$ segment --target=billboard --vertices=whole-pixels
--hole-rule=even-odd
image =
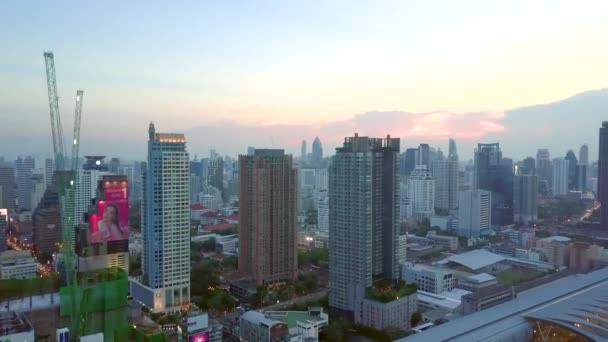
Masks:
[[[128,183],[125,178],[117,179],[103,177],[102,184],[103,199],[97,201],[97,211],[90,216],[90,229],[91,243],[97,243],[122,240],[127,240],[129,236],[129,216],[128,193]]]
[[[188,341],[189,342],[209,342],[209,333],[207,332],[200,332],[202,333],[197,333],[189,336]]]

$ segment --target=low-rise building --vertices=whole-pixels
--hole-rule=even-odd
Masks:
[[[437,294],[446,291],[451,291],[454,287],[454,275],[449,269],[429,266],[418,264],[413,265],[405,264],[402,267],[402,279],[408,283],[412,283],[416,284],[418,290]]]
[[[419,310],[422,311],[440,309],[450,313],[460,313],[461,309],[462,297],[471,293],[471,292],[463,289],[455,288],[450,291],[445,291],[438,294],[422,291],[418,291],[417,297]]]
[[[256,311],[249,311],[244,313],[240,318],[240,335],[241,341],[250,342],[291,341],[289,342],[301,341],[312,342],[319,341],[319,332],[325,329],[328,325],[328,315],[324,313],[322,308],[309,308],[308,311],[268,311],[264,313]]]
[[[458,237],[450,236],[445,236],[439,235],[434,231],[429,231],[426,236],[435,246],[441,246],[447,248],[452,251],[457,251],[459,242]]]
[[[13,311],[7,312],[0,312],[0,341],[7,342],[13,341],[18,342],[35,342],[35,335],[33,326],[23,313],[17,313]]]
[[[474,292],[486,287],[498,284],[497,278],[489,274],[485,273],[482,273],[474,275],[465,278],[459,281],[458,286],[459,288]]]
[[[178,328],[178,331],[185,341],[222,342],[223,330],[222,324],[208,317],[208,313],[195,312],[188,315],[181,323]]]
[[[380,330],[390,327],[396,327],[402,330],[409,330],[410,326],[410,319],[413,313],[418,310],[417,292],[413,293],[399,297],[390,301],[385,301],[374,298],[366,297],[361,304],[359,313],[355,315],[355,322],[367,326],[373,327]]]
[[[36,278],[37,265],[34,259],[31,255],[31,252],[26,250],[22,251],[9,250],[0,254],[0,279],[19,279]]]
[[[462,297],[461,315],[466,315],[481,311],[506,302],[516,298],[516,295],[514,287],[507,287],[500,284],[494,285],[482,288],[475,292],[473,292]]]

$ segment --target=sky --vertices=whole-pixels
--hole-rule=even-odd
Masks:
[[[453,136],[467,145],[489,138],[516,140],[508,149],[515,158],[532,154],[538,146],[517,145],[517,133],[503,123],[505,112],[514,108],[557,101],[585,91],[608,87],[608,1],[591,1],[406,0],[360,1],[355,0],[197,1],[0,1],[0,123],[0,155],[51,154],[51,135],[43,51],[54,51],[65,141],[71,141],[76,89],[84,89],[81,154],[104,154],[141,160],[145,155],[148,123],[154,121],[159,132],[185,132],[191,155],[206,156],[211,148],[227,154],[245,153],[247,146],[283,148],[298,154],[302,138],[311,142],[318,134],[328,150],[353,132],[376,136],[390,135],[404,138],[409,145],[419,142],[442,143],[447,149],[447,138]],[[581,143],[597,141],[596,130],[581,139]]]

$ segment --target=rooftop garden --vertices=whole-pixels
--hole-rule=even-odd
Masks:
[[[375,282],[372,286],[366,289],[366,298],[384,303],[387,303],[398,299],[405,296],[409,296],[417,291],[416,284],[407,284],[401,280],[396,281],[388,280],[380,280]]]

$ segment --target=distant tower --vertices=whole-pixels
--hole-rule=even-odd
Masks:
[[[307,144],[306,140],[302,140],[301,149],[301,160],[302,162],[306,162],[307,158]]]
[[[468,190],[459,192],[458,222],[459,228],[458,232],[459,236],[469,238],[479,238],[482,230],[490,229],[491,225],[492,217],[491,202],[492,204],[492,192],[484,190]]]
[[[538,202],[537,198],[538,194],[538,176],[526,174],[527,175],[516,175],[514,179],[514,222],[526,225],[530,225],[532,223],[537,221]]]
[[[589,162],[588,157],[588,146],[587,144],[583,144],[580,148],[579,153],[579,161],[578,161],[580,165],[588,165]]]
[[[552,166],[549,149],[538,149],[537,153],[536,164],[536,172],[540,180],[547,181],[550,185],[552,178]]]
[[[35,158],[27,156],[29,157],[21,158],[21,157],[17,159],[17,176],[18,200],[19,208],[28,210],[32,210],[31,203],[32,188],[33,184],[31,180],[32,174],[35,167]]]
[[[435,213],[435,180],[432,176],[426,165],[417,165],[416,167],[408,179],[409,199],[412,209],[412,214],[419,220],[426,218],[430,219],[430,217]],[[443,191],[448,189],[441,188],[442,192]]]
[[[417,151],[416,156],[416,166],[421,165],[426,165],[428,169],[429,167],[430,169],[430,146],[427,144],[420,144]]]
[[[577,179],[577,173],[576,175],[578,161],[573,151],[572,150],[568,150],[565,159],[569,161],[568,178],[568,190],[572,191],[577,189],[577,185],[576,187]]]
[[[5,208],[11,211],[15,209],[15,201],[16,197],[15,190],[15,171],[13,167],[9,163],[0,162],[0,209]]]
[[[600,203],[600,227],[605,230],[608,230],[608,121],[603,121],[602,126],[599,130],[599,143],[598,166],[598,180],[597,197]]]
[[[567,194],[569,190],[568,188],[569,172],[569,160],[562,158],[554,158],[553,161],[553,195],[558,196]]]
[[[450,138],[449,141],[449,150],[448,159],[453,160],[458,160],[457,148],[456,143],[454,139]]]
[[[457,194],[458,172],[458,156],[452,157],[449,154],[448,158],[437,159],[432,162],[433,168],[433,177],[435,180],[435,207],[447,211],[452,210],[457,208]]]
[[[312,162],[315,166],[319,166],[323,158],[323,150],[321,142],[319,138],[315,136],[312,147]]]

